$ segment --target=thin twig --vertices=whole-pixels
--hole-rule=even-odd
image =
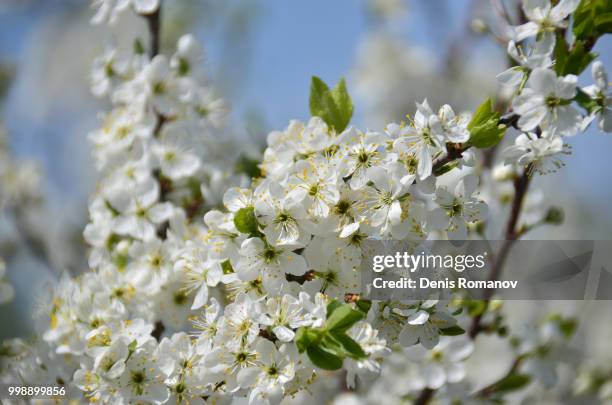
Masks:
[[[493,261],[491,273],[488,279],[492,281],[498,280],[501,275],[505,262],[511,247],[514,242],[520,235],[517,229],[517,225],[524,199],[527,193],[530,182],[531,165],[528,165],[523,174],[514,181],[515,194],[514,195],[510,216],[507,223],[505,233],[505,239],[500,249],[496,255]],[[483,300],[485,303],[485,308],[480,314],[473,318],[467,335],[473,340],[483,330],[481,326],[482,318],[487,309],[495,289],[487,289],[484,293]],[[434,391],[429,388],[424,388],[414,404],[426,405],[433,396]]]
[[[149,53],[151,60],[160,53],[161,12],[162,2],[161,0],[158,9],[153,13],[143,16],[147,22],[150,38],[150,46]],[[162,115],[156,112],[156,122],[153,135],[156,137],[161,133],[162,128],[166,122],[166,118]],[[156,321],[154,330],[152,332],[152,336],[159,341],[166,328],[162,321]],[[165,193],[172,185],[162,182],[161,173],[157,172],[154,175],[160,184],[160,188],[162,191],[161,200],[166,198]],[[158,236],[164,240],[167,236],[166,232],[169,225],[168,223],[163,223],[158,230]]]
[[[415,400],[414,405],[424,405],[428,403],[431,398],[432,398],[435,391],[433,389],[429,388],[424,388],[417,399]]]
[[[488,279],[490,281],[495,281],[499,279],[506,259],[511,247],[514,242],[520,235],[517,228],[520,213],[530,182],[530,174],[532,171],[532,166],[528,165],[523,174],[514,181],[514,187],[515,191],[510,216],[506,228],[505,235],[505,239],[501,247],[494,260],[491,273]],[[494,289],[486,289],[483,295],[483,299],[486,303],[485,310],[480,314],[473,318],[469,331],[469,335],[473,340],[481,330],[481,325],[482,317],[489,303],[494,292]]]
[[[444,157],[440,158],[434,162],[432,168],[432,172],[434,173],[439,170],[444,166],[449,163],[457,159],[462,158],[462,154],[470,147],[462,144],[453,144],[449,143],[447,146],[447,153]]]
[[[161,1],[158,9],[154,12],[150,14],[142,16],[146,19],[149,31],[150,37],[150,47],[149,52],[151,59],[160,53],[160,42],[161,20]]]
[[[296,282],[299,284],[303,284],[307,281],[310,281],[314,279],[315,275],[315,274],[314,270],[308,270],[307,272],[302,275],[298,275],[288,274],[285,275],[287,281],[292,282]]]

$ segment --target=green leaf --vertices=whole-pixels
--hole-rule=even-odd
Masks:
[[[257,178],[262,177],[262,173],[260,168],[259,163],[256,159],[252,159],[246,156],[242,155],[237,161],[235,165],[235,171],[238,173],[243,173],[247,175],[252,178]]]
[[[348,125],[353,113],[353,104],[347,90],[345,80],[341,79],[331,91],[324,81],[313,75],[311,82],[309,103],[311,115],[321,117],[327,124],[327,125],[338,133],[343,131]]]
[[[460,162],[458,160],[454,160],[454,161],[448,163],[434,170],[433,173],[436,176],[440,176],[452,170],[457,167],[458,167]]]
[[[521,374],[510,374],[497,382],[491,386],[490,391],[497,393],[513,391],[517,390],[527,385],[531,381],[531,377],[529,375]]]
[[[561,331],[566,338],[568,338],[572,337],[576,330],[578,325],[576,320],[575,319],[567,318],[569,319],[564,319],[559,323],[559,327]]]
[[[612,32],[612,12],[606,12],[608,13],[600,14],[596,15],[594,21],[595,28],[597,32],[603,34]]]
[[[562,75],[568,60],[569,56],[569,46],[565,38],[561,33],[556,33],[556,39],[555,46],[553,51],[555,62],[554,68],[556,73]]]
[[[455,325],[450,327],[446,328],[440,330],[440,335],[447,336],[456,336],[461,335],[465,333],[465,330],[459,326]]]
[[[329,319],[329,318],[334,311],[338,308],[344,305],[343,303],[336,299],[332,299],[328,304],[326,308],[326,318]]]
[[[322,332],[317,329],[305,327],[301,327],[296,331],[295,341],[299,352],[301,353],[307,350],[311,346],[321,340],[322,336]]]
[[[343,332],[345,331],[357,322],[365,317],[365,314],[362,312],[354,309],[348,304],[344,304],[341,306],[336,308],[332,313],[327,319],[325,326],[327,330],[332,331],[339,331]]]
[[[589,34],[592,27],[589,24],[589,19],[591,16],[591,10],[593,1],[589,0],[583,0],[578,6],[574,12],[573,21],[573,32],[576,38],[584,38]]]
[[[352,100],[348,92],[346,85],[345,79],[342,77],[331,92],[331,94],[335,102],[340,114],[340,121],[334,124],[336,131],[339,132],[343,131],[348,125],[353,114],[353,110],[354,108]]]
[[[588,40],[594,42],[602,35],[612,32],[612,3],[608,0],[582,0],[573,14],[573,31],[574,35],[577,40]]]
[[[367,355],[356,341],[350,337],[346,333],[338,332],[330,332],[329,335],[340,346],[344,352],[345,356],[347,356],[356,359],[362,359],[368,356]]]
[[[371,307],[372,303],[370,300],[363,299],[359,299],[358,301],[357,299],[356,305],[357,309],[361,311],[362,311],[366,316],[369,311]]]
[[[579,88],[578,87],[576,95],[574,99],[577,103],[589,113],[593,113],[596,109],[600,107],[597,102],[597,101],[593,99],[586,93]]]
[[[327,348],[314,345],[307,348],[307,354],[312,363],[318,367],[325,370],[337,370],[341,368],[343,363],[343,359],[333,352]]]
[[[488,97],[484,102],[479,105],[474,114],[469,124],[468,125],[468,129],[476,125],[482,124],[487,122],[490,118],[490,117],[494,112],[492,100]]]
[[[332,128],[334,121],[338,120],[340,114],[338,110],[334,99],[329,88],[325,82],[314,75],[311,80],[310,95],[309,103],[311,115],[320,117]]]
[[[584,71],[587,67],[597,55],[596,53],[588,51],[583,40],[576,40],[570,49],[564,37],[559,32],[557,35],[554,52],[556,62],[554,67],[555,71],[558,75],[563,75],[572,74],[577,75]]]
[[[133,340],[132,340],[128,346],[128,349],[129,353],[133,353],[136,350],[137,346],[137,340],[135,339]]]
[[[470,301],[466,302],[466,306],[468,313],[471,317],[476,317],[482,314],[485,310],[487,306],[486,302],[481,300],[477,300],[473,301]]]
[[[569,339],[574,333],[577,328],[578,324],[576,319],[569,317],[564,317],[559,314],[555,313],[550,316],[549,320],[556,322],[559,327],[559,329],[563,334],[565,338]]]
[[[454,316],[456,316],[462,313],[463,312],[463,308],[460,307],[456,309],[452,314]]]
[[[487,98],[477,109],[468,125],[468,129],[470,132],[470,138],[468,142],[468,146],[473,146],[479,148],[488,148],[493,146],[500,142],[504,135],[506,130],[506,126],[499,123],[499,113],[494,111],[492,102],[490,98]]]
[[[578,75],[584,71],[589,65],[598,55],[594,52],[588,52],[585,48],[584,42],[578,40],[574,48],[570,54],[564,70],[563,75],[571,74]]]
[[[255,214],[254,207],[250,206],[241,209],[237,211],[234,217],[234,223],[238,231],[242,233],[248,234],[252,236],[257,236],[259,233],[258,223]]]
[[[544,223],[552,225],[559,225],[564,222],[565,216],[563,209],[559,207],[551,206],[548,210],[546,214],[543,219]]]

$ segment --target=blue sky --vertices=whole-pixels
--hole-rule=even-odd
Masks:
[[[308,97],[310,77],[314,74],[333,84],[342,76],[349,77],[349,91],[351,87],[349,72],[355,60],[357,46],[371,26],[365,14],[365,1],[349,0],[271,1],[262,0],[256,3],[252,27],[242,55],[238,55],[233,61],[237,65],[245,64],[247,68],[242,71],[244,78],[232,77],[241,87],[236,97],[230,97],[234,121],[239,121],[249,111],[255,110],[263,116],[268,130],[285,127],[291,118],[308,118]],[[462,30],[467,21],[469,0],[444,1],[435,2],[413,1],[408,3],[408,19],[394,30],[415,44],[427,47],[435,55],[442,55],[448,41]],[[66,191],[74,184],[65,168],[61,170],[52,164],[58,141],[73,115],[54,117],[52,122],[37,125],[12,112],[20,109],[11,97],[7,111],[11,112],[6,119],[19,152],[45,160],[50,182],[59,184]],[[18,68],[32,32],[53,15],[82,9],[83,1],[47,0],[43,2],[33,2],[34,6],[0,15],[0,59],[16,63]],[[568,176],[576,181],[572,186],[586,193],[593,190],[595,184],[608,183],[606,174],[609,170],[607,153],[612,143],[605,135],[591,133],[596,136],[580,137],[572,141],[575,147]],[[195,26],[196,34],[205,44],[209,57],[207,63],[212,67],[218,66],[226,44],[218,40],[223,33],[223,26],[212,31]],[[605,55],[604,64],[612,71],[610,46],[612,41],[608,38],[599,42],[598,50]],[[362,109],[357,102],[354,123],[367,126],[362,120]],[[597,192],[608,200],[612,195],[609,187],[598,187]],[[223,81],[223,72],[217,72],[213,80]],[[93,12],[85,10],[78,18],[85,18]],[[483,40],[476,43],[481,47],[491,41]],[[592,173],[586,182],[581,173]],[[95,114],[91,114],[91,124],[95,125]],[[440,8],[438,4],[448,4],[450,8]],[[32,136],[36,131],[42,131],[40,136]],[[239,0],[231,0],[231,4],[238,4]]]
[[[311,75],[317,75],[329,83],[334,83],[342,76],[347,77],[355,60],[357,46],[367,32],[368,22],[365,10],[365,2],[352,0],[313,0],[309,1],[292,1],[262,2],[263,8],[252,45],[253,62],[250,74],[251,80],[242,106],[255,105],[265,111],[266,117],[274,128],[284,127],[290,118],[306,119],[308,115],[308,98]],[[443,31],[433,27],[427,27],[425,19],[419,17],[424,9],[418,2],[411,8],[406,26],[398,29],[398,33],[410,39],[412,43],[428,47],[436,46],[435,42],[445,42],[450,34],[464,26],[466,0],[448,2],[454,15],[449,26]],[[437,31],[441,37],[433,38],[428,34],[432,31]],[[356,104],[356,120],[360,118],[360,107]],[[208,41],[214,50],[214,42]]]

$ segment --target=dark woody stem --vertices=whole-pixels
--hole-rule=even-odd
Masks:
[[[521,176],[515,179],[514,184],[515,191],[510,216],[506,225],[505,238],[502,245],[493,260],[492,269],[488,280],[493,281],[499,279],[503,270],[504,264],[511,247],[514,242],[520,235],[517,229],[518,221],[525,196],[526,196],[530,182],[531,165],[528,165]],[[488,307],[494,292],[494,289],[487,289],[484,293],[485,309],[482,313],[473,318],[468,333],[469,336],[473,341],[479,333],[483,331],[482,324],[482,317]],[[415,401],[414,405],[422,405],[427,404],[436,391],[425,387]]]
[[[146,21],[149,32],[150,40],[149,56],[152,59],[160,53],[161,12],[162,0],[160,2],[158,9],[151,14],[143,15],[142,16]],[[161,194],[160,197],[162,201],[166,199],[166,194],[171,190],[172,186],[169,182],[162,178],[160,172],[156,171],[154,174],[160,185]],[[160,340],[165,330],[165,326],[161,321],[157,321],[151,335],[157,340]],[[154,129],[154,136],[158,137],[166,120],[161,114],[156,113],[156,123]],[[168,223],[165,223],[160,226],[157,233],[160,238],[165,239],[168,226]]]
[[[151,59],[160,53],[160,48],[161,14],[161,7],[162,5],[160,0],[160,4],[158,8],[155,12],[142,16],[146,19],[150,37],[150,43],[149,54]]]

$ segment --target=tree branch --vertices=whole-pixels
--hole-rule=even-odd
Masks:
[[[287,281],[292,282],[296,282],[299,284],[303,284],[307,281],[310,281],[314,279],[315,274],[314,270],[308,270],[307,272],[302,275],[298,275],[286,274],[285,276]]]
[[[517,228],[519,218],[524,199],[527,193],[530,182],[530,174],[532,171],[532,166],[530,163],[525,169],[522,175],[514,180],[514,186],[515,192],[510,215],[505,230],[505,239],[499,251],[493,261],[491,273],[488,279],[490,281],[498,280],[500,276],[506,259],[511,247],[514,242],[520,235]],[[482,318],[488,307],[495,289],[487,289],[484,293],[485,308],[480,314],[473,318],[468,333],[469,337],[473,340],[483,329],[481,325]],[[436,392],[429,388],[424,388],[415,402],[416,405],[426,405]],[[512,120],[518,121],[518,116]]]
[[[162,5],[160,0],[160,5],[156,11],[150,14],[144,15],[142,16],[146,19],[150,37],[150,43],[149,54],[151,59],[160,53],[160,42],[161,20],[161,7]]]
[[[457,144],[447,143],[447,154],[443,157],[436,160],[433,164],[432,168],[432,172],[434,173],[439,170],[445,165],[457,159],[463,158],[462,157],[463,152],[470,148],[462,144]]]
[[[431,398],[432,398],[435,391],[433,389],[429,388],[424,388],[417,399],[415,400],[414,405],[424,405],[428,403]]]
[[[146,15],[141,15],[146,19],[150,37],[149,57],[152,59],[160,53],[161,19],[161,14],[162,0],[160,2],[158,9],[153,13]],[[160,188],[161,192],[160,199],[165,200],[167,192],[172,185],[165,182],[161,177],[161,173],[157,172],[153,174],[160,184]],[[160,133],[162,128],[167,119],[163,116],[155,111],[156,121],[153,134],[156,138]],[[165,325],[160,321],[156,321],[154,330],[151,335],[159,341],[165,330]],[[163,239],[167,237],[166,233],[169,223],[163,223],[158,230],[158,236]]]

